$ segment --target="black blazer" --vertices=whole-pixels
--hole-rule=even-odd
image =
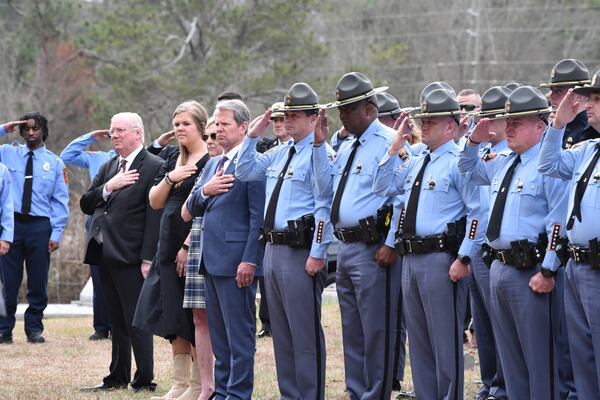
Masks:
[[[111,193],[105,202],[102,196],[104,184],[117,173],[119,156],[114,157],[102,165],[88,190],[82,197],[80,201],[80,207],[84,213],[92,216],[85,258],[85,263],[97,265],[114,262],[125,264],[140,264],[143,259],[152,260],[156,251],[159,233],[161,210],[154,210],[150,207],[148,196],[150,190],[154,183],[154,179],[163,163],[162,159],[142,149],[132,163],[130,169],[136,169],[140,175],[137,182],[125,188]],[[104,244],[100,246],[94,238],[101,230]]]

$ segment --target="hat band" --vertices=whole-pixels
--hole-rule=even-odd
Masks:
[[[591,83],[591,80],[588,79],[586,80],[571,81],[553,82],[540,84],[539,87],[548,88],[548,87],[557,86],[564,86],[579,85],[584,84]]]

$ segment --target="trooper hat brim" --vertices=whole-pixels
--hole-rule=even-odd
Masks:
[[[361,95],[342,100],[335,101],[324,105],[323,107],[327,109],[331,108],[335,108],[339,107],[356,102],[369,98],[379,93],[387,91],[390,87],[385,86],[383,87],[378,87],[373,89],[368,92]]]
[[[412,116],[413,119],[418,119],[435,117],[450,116],[459,116],[461,113],[461,111],[447,111],[445,112],[434,112],[428,113],[426,112],[418,113]]]
[[[585,85],[587,86],[582,86],[574,88],[573,91],[575,94],[587,97],[593,92],[597,92],[600,93],[600,86],[595,86]]]
[[[542,109],[526,111],[514,112],[505,112],[496,116],[496,118],[507,118],[514,117],[532,115],[536,115],[549,114],[552,112],[552,108],[550,105],[549,107]]]
[[[539,85],[538,86],[538,87],[543,88],[548,88],[566,86],[580,86],[582,85],[591,83],[591,80],[581,80],[577,81],[571,81],[548,83],[543,83]]]
[[[280,110],[271,113],[270,118],[270,119],[277,118],[282,118],[284,117],[284,113]]]
[[[402,109],[400,108],[397,109],[380,113],[378,113],[378,117],[390,116],[402,113]]]
[[[483,110],[473,114],[474,117],[493,119],[495,119],[499,118],[499,115],[506,113],[506,112],[505,108],[497,108],[499,109]]]
[[[287,106],[283,106],[281,110],[282,111],[300,111],[313,110],[317,110],[319,109],[323,106],[319,104],[314,104],[310,105],[305,105]]]

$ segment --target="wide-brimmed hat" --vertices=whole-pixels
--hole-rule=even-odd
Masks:
[[[429,84],[423,89],[420,95],[420,101],[423,102],[423,101],[427,95],[433,91],[438,89],[442,89],[446,90],[451,93],[456,93],[454,89],[448,83],[440,81],[436,81]]]
[[[270,119],[277,118],[283,118],[284,116],[283,107],[284,109],[284,103],[282,102],[275,102],[271,107],[271,114]]]
[[[283,101],[284,105],[282,111],[298,111],[319,109],[320,107],[318,96],[311,86],[304,82],[294,83],[285,96]]]
[[[573,91],[573,92],[579,95],[585,96],[589,96],[591,92],[600,92],[600,70],[598,70],[593,76],[591,82],[591,83],[583,85],[584,86],[576,87]]]
[[[376,98],[378,106],[378,117],[389,116],[401,113],[402,110],[398,101],[395,97],[390,94],[386,92],[376,94]]]
[[[549,88],[559,86],[578,86],[590,83],[589,69],[581,61],[574,59],[563,59],[555,65],[551,72],[551,81],[548,83],[543,83],[538,86],[544,88]]]
[[[549,114],[552,110],[547,98],[536,88],[529,86],[521,86],[512,92],[505,103],[505,112],[497,117],[504,118],[531,115],[536,115]]]
[[[436,89],[427,94],[421,103],[421,112],[414,115],[413,118],[425,118],[460,115],[461,111],[455,93],[444,89]]]
[[[331,108],[338,107],[355,102],[367,99],[379,93],[386,91],[389,87],[380,87],[374,88],[371,82],[367,76],[359,72],[351,72],[344,75],[338,82],[336,88],[336,101],[330,103],[324,106],[327,108]]]
[[[494,86],[487,90],[482,97],[482,103],[480,111],[475,115],[482,118],[495,118],[497,115],[505,113],[505,104],[512,91],[504,86]]]

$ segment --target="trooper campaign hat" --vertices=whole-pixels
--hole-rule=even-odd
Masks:
[[[402,112],[402,110],[398,101],[395,97],[390,94],[386,92],[376,94],[376,98],[378,106],[378,117],[390,116],[398,114]]]
[[[520,83],[516,82],[510,82],[503,86],[506,88],[511,92],[518,88],[522,86]]]
[[[435,90],[439,89],[443,89],[455,94],[456,93],[454,89],[448,83],[439,81],[437,81],[429,84],[423,89],[420,95],[420,101],[423,102],[423,101],[428,94]]]
[[[547,98],[536,88],[529,86],[521,86],[511,93],[505,103],[505,112],[497,117],[505,118],[529,115],[538,115],[549,114],[552,110]]]
[[[298,83],[294,83],[285,96],[284,99],[282,111],[293,111],[312,110],[319,109],[320,107],[318,96],[316,92],[307,83],[302,82]]]
[[[380,87],[374,88],[371,82],[367,76],[359,72],[351,72],[344,75],[338,82],[336,88],[336,101],[330,103],[325,106],[327,108],[332,108],[337,107],[367,99],[379,93],[386,91],[389,87]]]
[[[426,118],[444,116],[457,116],[461,114],[461,111],[455,93],[444,89],[436,89],[427,94],[421,103],[420,113],[415,114],[412,118]]]
[[[572,86],[588,84],[590,83],[589,69],[580,61],[575,59],[563,59],[555,65],[551,72],[551,79],[549,83],[543,83],[539,85],[542,88],[550,88],[560,86]]]
[[[579,95],[585,96],[589,96],[591,92],[600,92],[600,69],[592,77],[591,83],[580,86],[573,89],[573,92]]]
[[[505,104],[511,92],[509,89],[504,86],[494,86],[487,90],[482,97],[482,103],[480,111],[475,115],[482,118],[495,118],[497,115],[505,113]]]
[[[271,114],[270,119],[279,118],[283,118],[284,114],[283,110],[284,104],[283,102],[275,102],[271,107]]]

